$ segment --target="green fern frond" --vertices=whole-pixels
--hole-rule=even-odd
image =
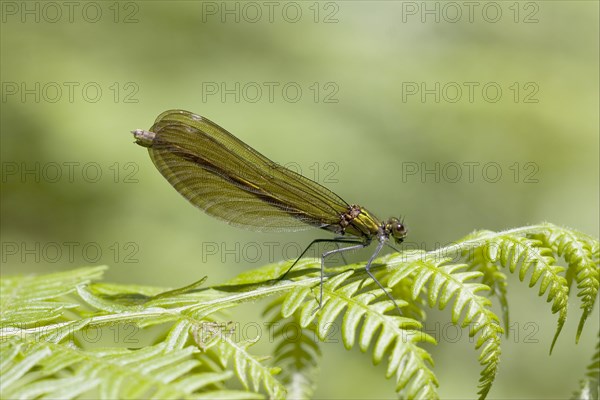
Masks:
[[[284,297],[279,297],[265,309],[264,315],[273,315],[268,325],[272,330],[272,337],[278,341],[274,351],[274,364],[282,368],[280,379],[284,384],[290,399],[299,400],[312,398],[316,387],[316,380],[318,375],[321,352],[313,330],[303,328],[292,318],[282,318],[280,308]]]
[[[412,298],[413,288],[415,283],[415,279],[412,275],[408,275],[391,287],[388,286],[394,298],[399,299],[411,299],[406,305],[402,307],[401,311],[403,316],[414,319],[421,322],[425,322],[427,315],[426,310],[428,307],[427,300],[422,297],[419,297],[415,299]],[[390,259],[386,259],[386,261]]]
[[[458,272],[468,266],[464,264],[448,264],[449,258],[439,260],[435,258],[424,255],[421,259],[410,263],[402,263],[397,266],[389,278],[388,285],[392,287],[410,276],[414,278],[414,283],[412,289],[412,299],[418,298],[422,293],[426,295],[429,306],[444,309],[454,299],[452,307],[452,323],[460,324],[463,328],[473,324],[468,334],[472,337],[478,335],[476,343],[476,349],[483,347],[480,355],[479,361],[483,368],[480,379],[479,392],[480,398],[485,398],[491,387],[495,378],[501,353],[500,342],[503,330],[498,321],[498,317],[490,310],[491,304],[490,300],[475,293],[484,290],[490,290],[487,286],[479,283],[467,282],[480,278],[483,274],[478,271]],[[394,265],[394,259],[390,257],[389,264]]]
[[[533,287],[540,281],[538,296],[542,296],[547,292],[547,302],[552,302],[552,313],[558,313],[557,328],[550,348],[551,352],[564,325],[567,315],[569,288],[566,280],[561,274],[565,269],[554,264],[556,260],[552,257],[552,250],[544,246],[541,241],[528,237],[512,235],[501,235],[490,239],[485,246],[489,260],[498,263],[513,273],[518,269],[519,280],[524,281],[527,274],[531,270],[531,276],[529,282],[529,287]]]
[[[341,331],[343,343],[349,350],[357,340],[361,351],[366,352],[371,344],[374,343],[372,358],[374,364],[378,364],[387,353],[388,365],[386,377],[396,376],[396,389],[403,398],[437,398],[436,388],[438,384],[437,379],[429,367],[434,364],[429,354],[417,345],[421,342],[435,342],[432,337],[419,331],[421,324],[414,319],[385,314],[391,310],[395,310],[394,306],[374,283],[368,277],[364,271],[350,270],[329,278],[323,285],[323,306],[317,314],[318,302],[311,292],[310,287],[299,287],[288,294],[283,302],[281,309],[284,317],[289,317],[295,313],[301,327],[308,327],[316,319],[313,329],[320,340],[326,340],[328,333],[337,317],[343,312]],[[397,305],[401,308],[407,304],[400,300]]]
[[[262,384],[270,396],[270,398],[276,399],[283,398],[286,392],[285,386],[277,379],[273,376],[280,372],[280,368],[276,367],[274,368],[267,366],[263,363],[269,357],[258,357],[246,351],[254,342],[249,341],[243,342],[235,342],[230,335],[225,335],[221,337],[216,346],[210,348],[211,351],[216,352],[223,367],[226,368],[229,360],[233,361],[234,370],[240,381],[246,389],[250,389],[249,378],[253,389],[257,392]]]
[[[194,392],[229,379],[233,375],[230,371],[218,372],[194,372],[200,369],[200,362],[193,356],[197,350],[193,345],[178,349],[168,349],[165,342],[135,350],[122,348],[92,349],[84,350],[68,344],[41,342],[22,341],[11,338],[13,348],[20,351],[13,351],[10,358],[3,360],[1,392],[3,398],[35,398],[43,396],[51,398],[74,398],[81,395],[94,393],[100,398],[194,398]]]
[[[581,333],[586,319],[593,313],[598,291],[600,245],[598,241],[581,233],[549,224],[543,224],[499,232],[479,231],[445,248],[429,252],[407,251],[376,259],[371,270],[397,301],[401,314],[366,273],[363,263],[329,269],[323,288],[323,307],[318,309],[320,261],[303,260],[290,275],[294,280],[275,280],[290,266],[287,262],[267,266],[242,274],[225,285],[206,287],[202,279],[183,288],[172,290],[143,286],[90,283],[102,275],[104,267],[85,268],[43,276],[3,277],[0,281],[0,396],[4,398],[151,397],[203,398],[282,398],[286,396],[309,398],[314,392],[316,381],[313,377],[319,363],[319,342],[327,339],[333,323],[341,319],[340,329],[344,345],[349,349],[356,344],[364,352],[371,351],[373,363],[388,359],[386,377],[395,376],[397,393],[406,398],[436,398],[437,379],[432,370],[433,361],[422,345],[434,339],[420,331],[428,308],[451,309],[452,322],[463,327],[472,326],[468,334],[475,338],[482,369],[478,393],[483,399],[490,389],[498,368],[502,330],[497,317],[490,309],[491,301],[480,293],[489,290],[499,301],[508,324],[505,270],[517,274],[522,282],[529,275],[529,287],[539,286],[539,296],[546,294],[554,312],[559,314],[557,331],[551,347],[555,344],[565,320],[570,281],[575,282],[583,309],[577,336]],[[298,327],[299,340],[286,339],[283,326],[272,330],[278,341],[271,358],[252,354],[252,341],[238,341],[236,333],[220,315],[222,310],[269,297],[275,299],[268,312],[273,323],[292,323]],[[98,348],[86,340],[86,333],[126,325],[141,331],[159,325],[169,333],[134,351],[117,342],[112,347]],[[582,393],[592,394],[598,371],[598,353],[598,349]],[[563,268],[555,264],[557,256],[564,258],[568,267],[566,274]],[[456,254],[461,262],[450,262],[449,254]]]
[[[235,332],[227,330],[227,325],[206,317],[217,311],[231,306],[236,303],[222,303],[211,304],[206,300],[210,298],[217,299],[216,293],[203,295],[204,302],[198,302],[197,296],[179,289],[161,293],[150,298],[144,305],[126,306],[120,306],[119,313],[139,311],[146,306],[151,310],[156,307],[177,306],[177,313],[170,313],[152,318],[145,322],[143,326],[148,326],[184,318],[185,324],[181,321],[173,328],[184,335],[177,341],[182,342],[187,341],[190,328],[196,334],[194,339],[200,348],[214,353],[220,362],[223,368],[227,368],[229,361],[233,360],[233,369],[243,386],[249,391],[251,384],[254,391],[258,393],[261,383],[271,398],[281,398],[285,393],[285,386],[272,376],[279,372],[279,368],[272,368],[263,363],[268,357],[258,357],[246,351],[253,342],[235,342]],[[114,311],[115,307],[107,305],[108,301],[99,298],[80,288],[78,291],[87,302],[104,311]],[[187,290],[194,290],[205,280],[204,279],[188,286]]]
[[[598,339],[595,352],[592,358],[591,363],[587,366],[586,371],[585,378],[580,381],[580,387],[573,395],[572,399],[585,400],[598,400],[600,393],[600,331],[598,334]]]
[[[15,313],[11,318],[12,324],[2,324],[1,335],[3,342],[0,350],[1,366],[0,395],[4,398],[75,398],[80,396],[106,398],[232,398],[263,398],[257,391],[246,390],[242,392],[229,389],[222,384],[236,374],[243,380],[248,370],[255,386],[262,380],[267,391],[277,397],[283,392],[276,390],[282,387],[262,376],[259,367],[244,368],[239,350],[233,357],[237,364],[233,371],[206,367],[199,356],[202,349],[190,344],[190,332],[209,321],[196,321],[190,311],[194,309],[189,298],[176,300],[139,293],[135,296],[122,287],[120,296],[110,298],[107,293],[118,292],[119,285],[103,285],[99,289],[81,284],[101,275],[103,268],[87,268],[73,271],[73,276],[63,273],[46,276],[3,279],[2,285],[13,290],[2,291],[3,314],[19,308],[27,309],[27,302],[32,299],[36,311],[43,298],[45,310],[53,304],[55,318],[38,321],[36,313]],[[154,345],[134,350],[120,347],[102,348],[89,348],[85,339],[86,329],[97,330],[117,324],[133,324],[139,327],[155,325],[169,321],[175,323],[166,338]],[[238,346],[226,337],[213,346],[225,361],[222,348]],[[157,298],[175,307],[169,309],[156,306]],[[23,299],[14,296],[14,287],[27,294]],[[65,301],[69,306],[70,314],[63,313]],[[141,291],[160,293],[155,289]],[[262,360],[258,357],[254,357],[255,364]],[[245,357],[249,360],[254,358],[247,353]],[[70,317],[72,321],[62,321]]]
[[[596,301],[600,284],[600,272],[598,268],[598,262],[600,250],[597,241],[590,240],[587,236],[574,231],[550,224],[547,224],[547,229],[534,237],[539,239],[557,255],[563,257],[567,263],[569,268],[569,276],[573,277],[577,285],[578,290],[577,295],[581,301],[582,316],[581,314],[576,337],[576,341],[578,341],[584,326],[585,322],[592,311]]]
[[[482,283],[490,288],[491,295],[497,297],[500,304],[505,333],[508,337],[510,323],[507,290],[508,284],[506,275],[501,270],[501,266],[490,261],[486,254],[485,247],[481,246],[475,246],[477,247],[464,249],[461,254],[468,265],[468,271],[479,271],[483,274],[480,279]],[[481,231],[467,236],[466,240],[471,240],[487,236],[493,232],[488,231]]]
[[[67,300],[63,297],[75,291],[77,286],[87,284],[93,280],[101,277],[107,266],[100,266],[91,268],[81,268],[74,270],[38,276],[19,276],[4,278],[0,281],[0,322],[1,326],[18,326],[26,329],[32,323],[40,324],[60,320],[64,313],[79,306],[79,302]]]

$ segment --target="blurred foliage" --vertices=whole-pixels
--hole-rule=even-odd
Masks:
[[[362,204],[381,218],[402,214],[409,229],[407,248],[431,249],[478,228],[499,230],[547,220],[599,236],[598,2],[495,2],[502,12],[498,22],[492,22],[495,10],[477,2],[470,21],[467,5],[459,2],[462,16],[455,21],[453,9],[443,2],[369,2],[365,1],[276,3],[271,23],[266,3],[178,1],[126,2],[76,2],[71,16],[65,3],[49,2],[60,6],[60,18],[44,2],[3,2],[0,43],[2,92],[0,128],[2,170],[1,197],[2,273],[47,272],[87,264],[111,264],[109,279],[121,282],[183,286],[207,274],[212,285],[254,266],[293,257],[320,232],[283,235],[258,234],[229,227],[191,208],[158,174],[144,151],[134,145],[129,130],[149,127],[161,111],[179,107],[209,117],[273,160],[298,167],[303,174],[325,184],[349,202]],[[499,397],[525,396],[542,386],[547,394],[569,396],[569,386],[532,375],[526,362],[501,374],[495,388]],[[348,379],[345,397],[377,396],[378,374],[369,375],[345,362],[350,377],[360,373],[364,380]],[[458,355],[447,351],[437,357],[456,387],[441,395],[464,397],[469,375],[459,376],[451,366]],[[547,356],[545,347],[522,343],[522,334],[513,350],[532,359]],[[237,102],[234,95],[210,95],[206,89],[223,84],[230,89],[237,84],[250,90]],[[406,89],[415,84],[433,88],[440,82],[440,102],[431,95],[407,95]],[[480,88],[494,82],[503,90],[498,102],[486,101]],[[280,89],[291,82],[303,89],[298,102],[286,100]],[[581,346],[561,356],[587,358],[584,336]],[[546,366],[578,379],[582,371],[565,371],[555,362]],[[493,183],[494,167],[482,176],[483,165],[500,166],[501,178]],[[338,385],[322,386],[316,396],[331,397]],[[478,83],[471,103],[465,82]],[[262,87],[262,97],[252,103],[252,87]],[[457,84],[464,91],[459,101],[450,102]],[[545,305],[532,302],[523,319]],[[539,321],[522,320],[546,327],[553,320],[540,317]],[[258,22],[253,22],[253,3],[262,9]],[[277,84],[272,102],[265,83]],[[440,176],[420,173],[439,166]],[[302,11],[298,22],[292,22],[294,7]],[[472,181],[465,165],[476,165]],[[454,165],[461,166],[462,175],[455,180]],[[333,104],[324,100],[335,91]],[[102,94],[94,99],[97,86]]]

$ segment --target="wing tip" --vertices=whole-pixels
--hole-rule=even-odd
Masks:
[[[148,131],[141,129],[136,129],[132,131],[131,132],[136,140],[135,143],[141,146],[146,147],[152,147],[153,144],[156,136],[156,133]]]

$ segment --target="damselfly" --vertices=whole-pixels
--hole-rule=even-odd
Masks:
[[[148,148],[150,156],[156,167],[178,192],[194,205],[209,214],[233,225],[259,231],[296,231],[315,227],[336,233],[336,239],[315,239],[292,265],[283,276],[287,274],[312,245],[321,242],[331,242],[348,245],[324,252],[321,257],[321,281],[319,307],[322,307],[324,266],[326,256],[367,247],[375,238],[378,242],[375,251],[366,264],[365,270],[398,308],[394,299],[370,271],[374,259],[391,237],[399,244],[405,239],[407,231],[402,221],[395,217],[382,222],[362,206],[347,203],[337,195],[323,186],[268,159],[218,125],[203,117],[184,110],[170,110],[160,114],[149,131],[139,129],[132,131],[137,144]]]

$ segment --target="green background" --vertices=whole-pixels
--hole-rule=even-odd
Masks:
[[[202,214],[186,203],[157,172],[144,149],[133,144],[130,129],[150,127],[158,113],[171,108],[184,108],[212,119],[267,156],[329,187],[350,203],[363,205],[380,218],[402,215],[410,232],[406,246],[433,250],[478,229],[499,230],[547,221],[599,236],[598,3],[593,1],[483,2],[398,2],[394,1],[256,2],[143,1],[135,2],[2,2],[1,38],[2,274],[47,272],[91,264],[108,264],[107,281],[172,287],[183,286],[208,274],[208,284],[217,284],[251,268],[293,257],[312,239],[328,235],[317,231],[283,234],[263,234],[237,229]],[[510,277],[512,336],[506,340],[500,374],[489,398],[567,397],[576,386],[594,342],[599,319],[592,319],[579,346],[574,345],[577,305],[551,358],[547,355],[556,322],[547,303],[514,277]],[[371,367],[370,356],[326,343],[318,398],[392,398],[394,383],[383,378],[385,366]],[[448,325],[448,312],[432,312],[427,325],[440,344],[432,349],[444,399],[473,397],[478,377],[477,353],[464,333]],[[262,304],[245,306],[245,321],[259,320]],[[366,250],[355,255],[357,261],[370,255]]]

